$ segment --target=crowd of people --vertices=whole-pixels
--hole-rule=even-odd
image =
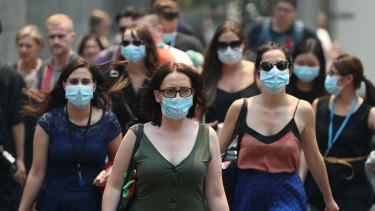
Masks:
[[[256,24],[247,33],[237,21],[227,20],[219,24],[207,46],[203,45],[196,33],[179,18],[180,9],[174,0],[156,0],[147,8],[124,7],[114,18],[118,30],[114,37],[109,37],[111,18],[105,11],[93,10],[90,16],[90,32],[80,37],[77,52],[71,46],[76,37],[73,20],[65,14],[53,14],[46,20],[44,37],[37,25],[26,25],[17,32],[15,40],[20,60],[10,65],[0,62],[0,91],[2,98],[0,105],[0,207],[4,211],[97,210],[117,210],[125,192],[123,188],[128,169],[135,168],[135,188],[132,199],[127,206],[128,210],[233,210],[237,211],[260,210],[325,210],[329,211],[346,210],[369,211],[374,201],[374,191],[365,173],[365,161],[372,150],[371,141],[375,127],[375,86],[366,78],[361,60],[352,54],[327,55],[327,50],[314,31],[297,18],[297,0],[274,0],[272,16]],[[234,151],[234,168],[229,169],[224,159],[229,150]],[[37,56],[46,42],[50,50],[50,58],[43,60]],[[235,171],[229,179],[234,188],[228,189],[228,178],[223,179],[223,171]],[[366,93],[362,96],[356,91],[364,84]]]

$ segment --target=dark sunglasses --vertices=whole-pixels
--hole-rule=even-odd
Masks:
[[[227,49],[228,45],[229,46],[233,49],[235,48],[239,48],[241,46],[242,42],[241,40],[235,40],[237,41],[225,42],[218,41],[216,45],[216,49],[219,50]]]
[[[119,27],[119,31],[123,33],[125,32],[127,27],[125,26],[121,26],[123,27]]]
[[[268,71],[269,71],[273,68],[274,64],[278,70],[284,70],[288,68],[289,64],[289,62],[285,60],[281,60],[275,63],[271,63],[270,61],[261,61],[260,64],[261,70]]]
[[[132,45],[138,46],[143,45],[143,41],[139,40],[135,40],[131,41],[127,40],[123,40],[121,43],[122,47],[123,45],[124,47],[129,45],[130,44],[134,44]]]

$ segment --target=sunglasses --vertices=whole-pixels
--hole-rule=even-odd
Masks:
[[[228,45],[229,46],[233,49],[235,48],[239,48],[241,46],[242,42],[241,40],[235,40],[237,41],[225,42],[218,41],[216,45],[216,49],[219,50],[223,50],[227,49]]]
[[[260,66],[262,70],[266,71],[270,71],[273,67],[275,65],[278,70],[284,70],[288,68],[289,64],[289,62],[285,60],[281,60],[275,63],[271,63],[270,61],[264,61],[260,62]]]
[[[139,40],[135,40],[131,41],[127,40],[123,40],[121,43],[122,47],[123,45],[124,47],[129,45],[130,44],[134,44],[132,45],[138,46],[143,45],[143,41]]]

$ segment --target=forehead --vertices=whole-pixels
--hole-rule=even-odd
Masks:
[[[134,30],[126,30],[124,33],[124,39],[129,39],[127,40],[132,39],[133,39],[132,33],[137,39],[138,37],[137,32]]]
[[[92,37],[90,38],[86,41],[85,45],[89,45],[87,44],[93,45],[98,44],[95,38]]]
[[[69,75],[68,79],[73,79],[73,78],[77,79],[82,78],[87,78],[92,79],[92,77],[91,72],[87,69],[89,68],[84,67],[80,67],[75,70]]]
[[[134,20],[133,19],[134,23],[135,24],[139,24],[144,25],[149,28],[152,27],[153,27],[153,23],[155,18],[159,18],[155,15],[151,14],[150,15],[146,15],[142,17],[138,18]]]
[[[57,25],[47,25],[46,28],[47,35],[58,34],[65,34],[69,33],[69,30],[67,25],[65,24],[61,24]]]
[[[281,50],[271,50],[266,52],[265,52],[262,57],[262,61],[266,61],[275,62],[282,60],[286,60],[286,56],[284,54]]]
[[[36,40],[31,36],[29,35],[25,35],[23,36],[19,39],[17,43],[22,43],[20,42],[24,43],[33,44],[37,44]]]
[[[118,26],[123,26],[128,27],[132,26],[133,22],[131,17],[125,17],[121,18],[118,22]]]
[[[186,75],[182,73],[175,71],[166,76],[160,86],[160,89],[163,89],[172,87],[176,88],[185,87],[191,87],[191,85],[190,78]]]
[[[226,31],[220,35],[218,39],[218,41],[231,41],[238,40],[241,38],[238,35],[231,31]]]
[[[308,62],[310,61],[319,62],[319,61],[316,55],[310,52],[306,52],[308,53],[303,53],[298,55],[297,57],[296,55],[295,61],[304,61]]]

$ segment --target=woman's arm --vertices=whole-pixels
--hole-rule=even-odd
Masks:
[[[38,123],[35,130],[33,148],[33,157],[32,166],[30,172],[28,176],[22,198],[19,208],[20,211],[25,210],[31,210],[35,199],[44,181],[48,156],[49,136]]]
[[[116,138],[109,142],[108,142],[107,146],[108,152],[108,159],[109,161],[113,160],[116,154],[118,149],[121,142],[122,134],[120,133]],[[109,166],[104,172],[104,170],[101,172],[99,174],[95,179],[93,183],[93,185],[95,185],[99,187],[103,187],[106,185],[109,175],[110,177],[111,171],[113,166]]]
[[[223,127],[222,128],[219,133],[220,152],[223,152],[227,150],[234,137],[232,137],[239,114],[243,104],[243,99],[239,99],[232,103],[232,104],[228,110],[228,111],[225,118]]]
[[[305,156],[302,150],[301,154],[299,166],[298,172],[303,183],[305,182],[306,176],[308,172],[308,166],[306,162]],[[316,113],[318,99],[315,99],[312,104],[314,112],[314,116],[317,116],[315,115]]]
[[[307,164],[319,188],[323,195],[327,211],[338,210],[338,206],[334,200],[332,194],[329,184],[327,173],[324,161],[322,155],[320,154],[316,140],[315,127],[315,121],[313,109],[309,103],[305,101],[301,101],[297,111],[298,116],[300,120],[304,126],[301,135],[302,142],[301,140],[303,150]]]
[[[111,210],[112,211],[116,210],[119,202],[120,192],[121,194],[122,187],[124,180],[123,176],[128,167],[134,146],[135,144],[136,136],[133,131],[129,129],[122,141],[115,156],[111,174],[110,175],[107,183],[105,189],[103,197],[102,206],[102,210],[105,211]]]
[[[370,129],[374,131],[375,131],[375,107],[372,107],[370,111],[368,122],[369,128]]]
[[[212,160],[208,164],[204,183],[205,185],[205,196],[209,210],[216,211],[229,211],[229,209],[225,195],[223,185],[222,179],[221,164],[220,154],[218,141],[217,136],[215,131],[210,127],[210,148],[212,156]]]

